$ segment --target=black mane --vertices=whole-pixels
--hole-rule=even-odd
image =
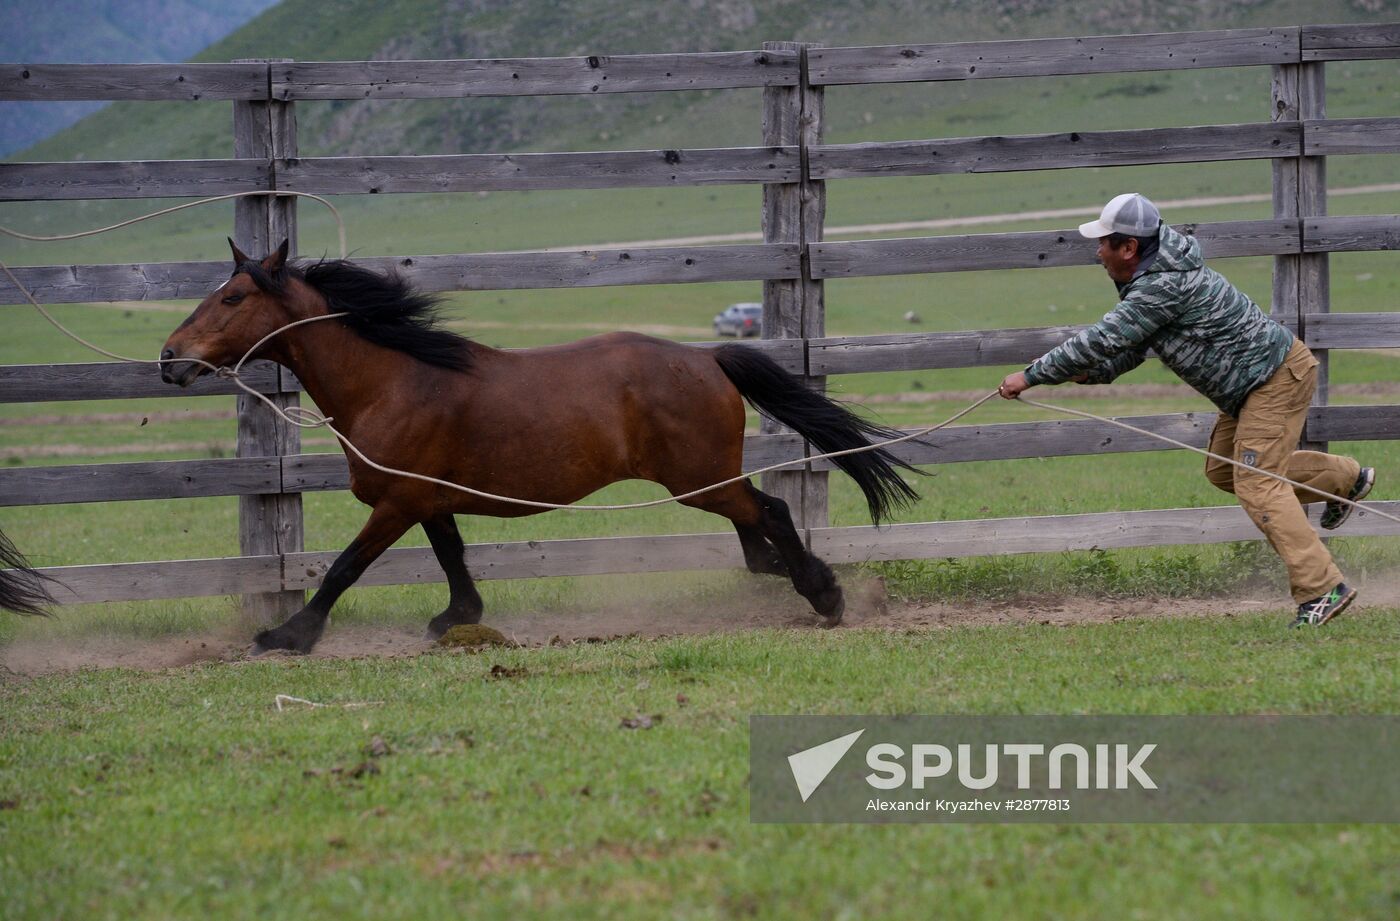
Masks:
[[[248,273],[260,289],[281,296],[289,279],[300,279],[324,297],[331,312],[340,315],[344,324],[369,341],[406,353],[430,365],[461,371],[470,370],[472,360],[468,338],[439,327],[440,298],[418,291],[395,271],[380,273],[344,260],[323,260],[307,265],[285,265],[280,271],[270,274],[257,262],[245,262],[235,271]]]

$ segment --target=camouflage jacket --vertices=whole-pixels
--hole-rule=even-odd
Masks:
[[[1229,416],[1236,416],[1249,393],[1275,373],[1294,342],[1291,331],[1270,319],[1251,300],[1203,262],[1198,242],[1162,223],[1158,251],[1152,262],[1119,288],[1120,303],[1100,320],[1031,364],[1025,371],[1028,384],[1055,384],[1087,374],[1086,383],[1105,384],[1141,364],[1150,348],[1169,368]]]

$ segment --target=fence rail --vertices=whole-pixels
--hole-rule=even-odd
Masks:
[[[826,337],[822,288],[826,279],[1092,265],[1094,247],[1071,230],[823,242],[825,183],[855,178],[1263,159],[1273,161],[1274,213],[1272,219],[1184,225],[1209,257],[1274,256],[1274,315],[1301,335],[1323,360],[1319,401],[1306,419],[1305,442],[1394,439],[1400,431],[1400,405],[1327,406],[1326,358],[1332,348],[1400,348],[1400,313],[1329,313],[1328,253],[1400,249],[1400,215],[1329,217],[1325,211],[1325,157],[1400,152],[1400,117],[1326,118],[1323,61],[1400,58],[1400,23],[961,43],[832,48],[773,42],[756,51],[475,61],[317,62],[265,61],[199,65],[0,65],[0,100],[234,100],[234,157],[216,160],[0,164],[0,201],[183,197],[252,190],[363,194],[762,184],[763,244],[370,257],[360,261],[375,269],[397,269],[428,292],[762,280],[768,338],[755,345],[816,387],[829,375],[1023,364],[1081,327]],[[73,603],[239,593],[286,607],[319,582],[335,553],[302,551],[300,494],[348,488],[348,466],[342,454],[308,454],[240,396],[239,457],[0,470],[0,506],[239,495],[241,557],[52,568]],[[300,157],[292,114],[296,100],[596,94],[761,87],[765,144],[746,148],[377,157]],[[822,143],[824,92],[843,85],[1078,75],[1245,66],[1272,67],[1271,121],[1229,125],[836,144]],[[1258,533],[1236,506],[912,524],[881,529],[825,527],[825,461],[764,482],[791,502],[806,541],[832,563],[1258,539]],[[739,567],[743,557],[731,534],[624,537],[470,545],[465,556],[475,576],[488,579]],[[919,465],[1165,450],[1163,443],[1091,420],[953,426],[895,450]],[[16,276],[45,303],[199,298],[227,278],[227,262],[17,267]],[[100,363],[0,366],[0,403],[216,395],[236,392],[228,382],[207,376],[181,392],[161,383],[152,368]],[[294,199],[240,201],[235,234],[244,250],[260,251],[296,234]],[[365,585],[440,580],[429,549],[391,550],[362,580]],[[810,457],[811,448],[792,432],[766,431],[745,439],[744,470]],[[1137,417],[1129,422],[1190,444],[1205,445],[1215,414],[1189,411]],[[289,371],[255,361],[244,380],[283,405],[294,405],[302,386]],[[1361,513],[1338,534],[1396,534],[1395,526]],[[24,302],[14,289],[0,285],[0,305]]]
[[[1258,531],[1238,506],[941,522],[873,527],[820,528],[811,530],[812,551],[833,564],[905,559],[947,559],[977,556],[1232,542],[1258,539]],[[284,555],[53,567],[39,570],[59,581],[59,603],[76,604],[303,590],[317,586],[336,553],[304,552]],[[466,545],[463,556],[476,580],[735,569],[744,567],[741,550],[731,534],[657,535]],[[356,583],[365,586],[440,582],[436,560],[429,548],[405,548],[386,551]],[[1394,528],[1375,516],[1357,515],[1335,532],[1339,537],[1394,535]],[[1375,503],[1380,511],[1400,515],[1400,501]]]
[[[1294,121],[1265,123],[1112,131],[1090,131],[1004,137],[979,137],[816,146],[810,149],[812,179],[821,179],[1001,172],[1186,162],[1201,162],[1300,156],[1303,148],[1303,127]]]
[[[592,94],[740,88],[798,84],[800,77],[798,53],[763,50],[737,52],[469,60],[310,63],[289,62],[275,65],[271,71],[271,97],[281,101],[317,99],[395,99],[496,96]]]

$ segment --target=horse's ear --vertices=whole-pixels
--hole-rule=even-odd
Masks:
[[[235,269],[247,262],[251,261],[249,257],[241,251],[231,238],[227,238],[231,248]]]
[[[285,264],[289,253],[289,239],[284,239],[277,251],[263,260],[262,265],[263,269],[270,274],[274,274],[281,270]]]

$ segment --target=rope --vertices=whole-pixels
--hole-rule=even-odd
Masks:
[[[1,260],[0,269],[47,321],[76,342],[104,356],[128,363],[163,365],[184,362],[204,366],[267,405],[279,417],[297,428],[327,428],[345,449],[376,471],[448,488],[486,500],[548,510],[584,511],[616,511],[648,508],[681,501],[772,471],[876,450],[920,438],[950,425],[1000,394],[995,389],[938,424],[894,438],[862,446],[780,462],[679,495],[643,502],[608,505],[557,504],[498,495],[441,479],[383,465],[369,458],[332,424],[333,419],[306,407],[279,407],[270,399],[242,381],[240,373],[245,362],[269,340],[292,328],[337,317],[335,313],[295,321],[269,333],[249,348],[233,367],[217,367],[205,360],[189,358],[145,360],[120,355],[96,346],[67,329],[42,306]],[[1400,524],[1400,517],[1297,482],[1279,474],[1249,466],[1235,460],[1115,419],[1019,397],[1018,401],[1031,406],[1106,423],[1273,479]],[[161,215],[202,204],[257,195],[283,195],[307,197],[323,203],[333,212],[338,228],[343,259],[346,251],[344,224],[338,211],[322,197],[302,192],[243,192],[209,198],[158,211],[103,228],[53,237],[34,236],[0,227],[0,233],[27,240],[44,241],[71,239],[99,234]]]
[[[1247,465],[1233,459],[1115,419],[1098,416],[1088,412],[1036,401],[1017,396],[1017,400],[1031,406],[1111,424],[1123,429],[1152,438],[1256,474],[1263,475],[1317,495],[1330,501],[1336,501],[1360,511],[1364,511],[1400,524],[1400,516],[1393,515],[1374,507],[1369,507],[1345,497],[1334,495],[1276,473]]]
[[[27,241],[48,242],[70,240],[101,234],[161,216],[206,204],[248,197],[268,196],[275,197],[305,197],[321,203],[330,210],[337,224],[340,252],[342,260],[348,256],[347,240],[344,222],[339,212],[327,199],[310,193],[291,191],[264,191],[260,190],[226,194],[202,199],[149,213],[104,227],[67,234],[47,236],[27,234],[10,228],[0,226],[0,234]]]

